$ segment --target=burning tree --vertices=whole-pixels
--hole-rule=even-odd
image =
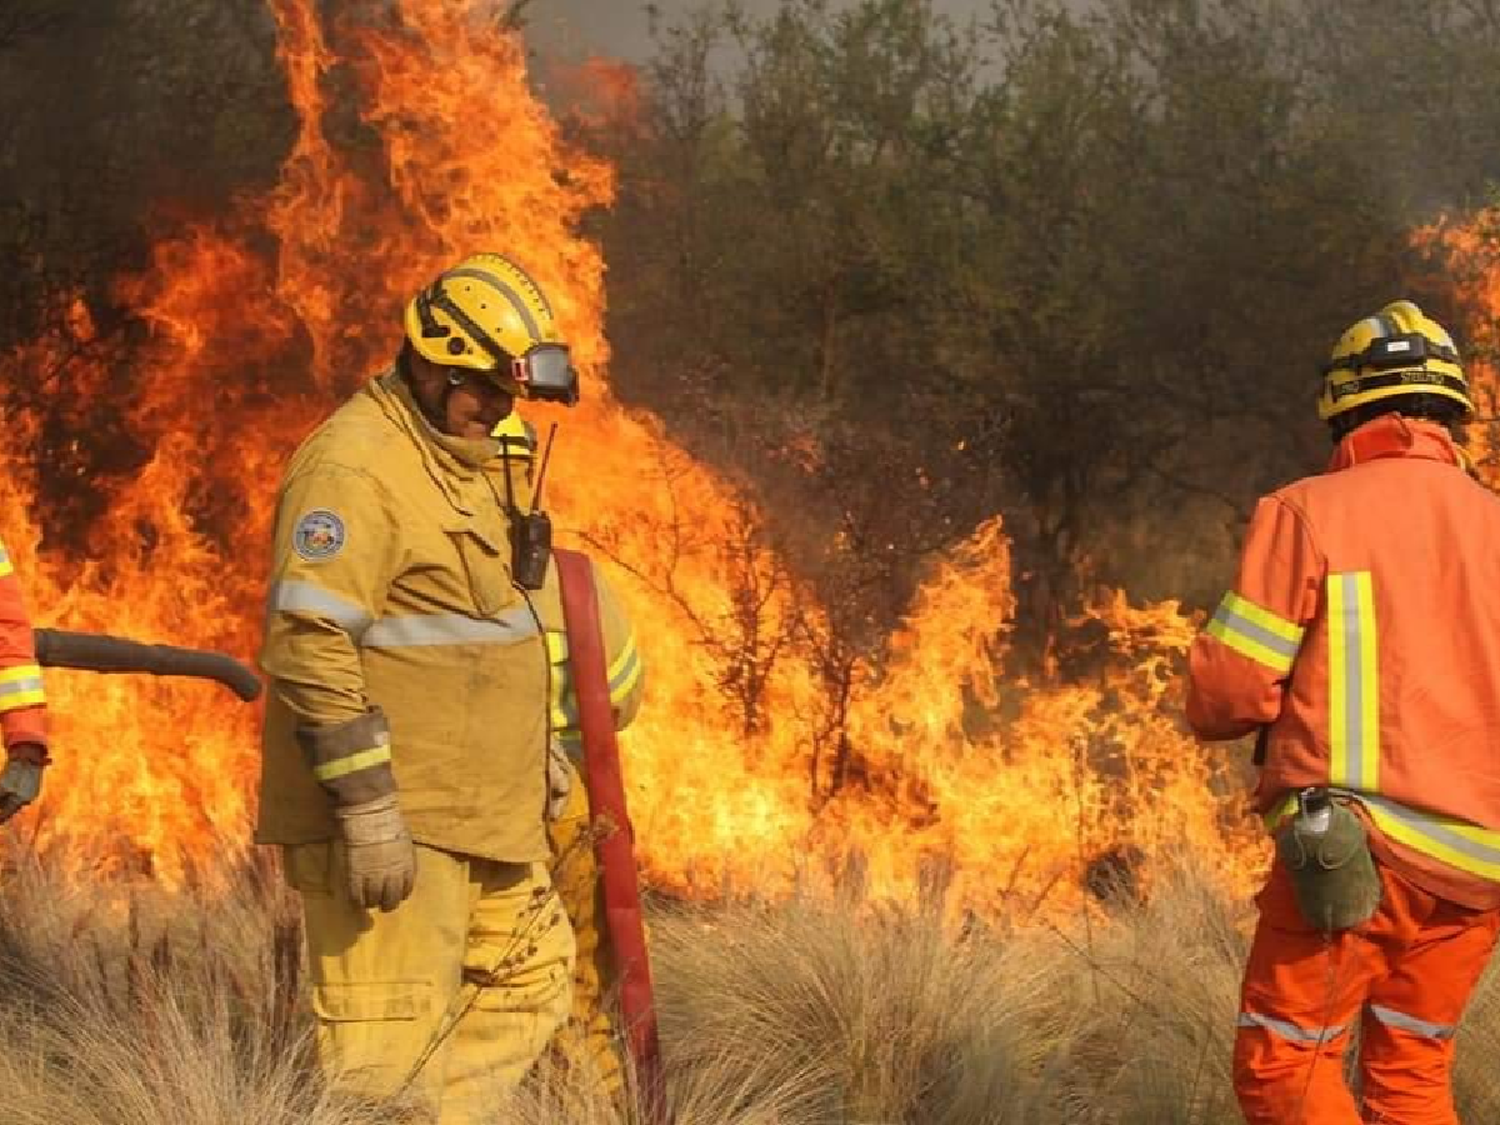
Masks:
[[[313,423],[394,353],[402,301],[434,271],[480,246],[514,254],[552,295],[585,381],[585,403],[571,413],[533,415],[561,423],[551,498],[565,536],[606,551],[629,575],[624,589],[650,669],[649,704],[625,742],[632,802],[649,878],[678,894],[766,893],[857,878],[872,896],[911,896],[940,868],[954,908],[989,910],[1070,900],[1093,855],[1128,845],[1152,853],[1190,837],[1230,881],[1244,880],[1257,858],[1229,799],[1211,792],[1218,771],[1174,725],[1170,676],[1106,670],[1077,688],[1013,683],[1004,661],[1014,609],[1009,540],[993,517],[950,552],[930,552],[918,593],[880,647],[888,659],[839,645],[819,590],[774,551],[758,501],[673,443],[655,418],[625,409],[610,391],[602,255],[580,229],[613,195],[612,167],[567,140],[528,86],[522,41],[484,0],[407,0],[325,22],[312,0],[273,0],[279,58],[298,127],[276,182],[158,240],[146,268],[118,276],[108,291],[60,294],[54,328],[4,357],[10,434],[0,521],[42,620],[251,653],[256,645],[271,503],[282,461]],[[59,676],[49,685],[59,717],[57,764],[32,830],[38,847],[70,860],[182,880],[243,848],[257,758],[255,721],[191,686],[113,686]],[[1189,623],[1171,605],[1149,612],[1157,653],[1181,653]],[[1141,635],[1140,612],[1116,602],[1097,611],[1113,645]],[[96,446],[116,458],[105,472],[71,473]],[[34,372],[47,372],[49,394],[36,395]]]

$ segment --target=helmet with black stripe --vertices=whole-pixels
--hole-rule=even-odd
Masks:
[[[488,374],[505,389],[520,396],[572,404],[578,399],[578,379],[566,344],[560,339],[551,304],[528,273],[509,259],[499,254],[484,253],[471,256],[443,273],[409,302],[404,319],[406,336],[415,352],[436,365],[466,368]]]
[[[503,453],[508,456],[527,461],[531,461],[534,457],[537,445],[537,436],[535,427],[513,410],[492,430],[492,436],[500,442]]]
[[[1393,413],[1401,410],[1401,397],[1421,395],[1450,399],[1461,406],[1461,418],[1471,417],[1474,408],[1460,358],[1450,334],[1409,300],[1398,300],[1349,327],[1342,335],[1323,371],[1323,383],[1318,405],[1320,419],[1331,420],[1372,403],[1389,401],[1388,407]]]

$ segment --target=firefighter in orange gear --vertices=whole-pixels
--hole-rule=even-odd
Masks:
[[[1200,738],[1226,741],[1259,732],[1257,807],[1278,837],[1278,857],[1258,901],[1260,918],[1245,974],[1234,1055],[1236,1094],[1249,1125],[1457,1125],[1449,1081],[1457,1025],[1500,928],[1500,586],[1493,578],[1500,547],[1500,501],[1472,478],[1454,435],[1473,410],[1457,351],[1448,333],[1408,301],[1397,301],[1345,331],[1325,371],[1320,410],[1337,445],[1326,474],[1300,480],[1260,500],[1252,518],[1237,579],[1191,650],[1188,719]],[[1342,853],[1302,864],[1321,829],[1298,805],[1341,813],[1353,828]],[[1348,874],[1342,908],[1365,901],[1338,929],[1309,916],[1308,899]],[[1356,1024],[1361,1032],[1361,1105],[1343,1083],[1341,1060]]]
[[[552,853],[551,876],[575,932],[577,951],[571,1019],[559,1034],[559,1044],[568,1063],[599,1083],[612,1097],[624,1092],[622,1057],[608,1002],[617,983],[612,948],[605,924],[601,875],[595,854],[587,790],[583,780],[583,750],[556,564],[548,566],[545,584],[536,597],[536,608],[545,632],[550,664],[551,727],[549,837]],[[599,600],[611,704],[617,729],[623,730],[635,719],[644,694],[645,670],[629,619],[601,570],[595,566],[595,584]],[[522,506],[529,506],[536,445],[535,431],[514,412],[494,431],[506,452],[524,467],[517,477],[525,482]]]
[[[20,585],[4,543],[0,543],[0,728],[6,753],[6,765],[0,773],[0,822],[6,821],[39,796],[43,769],[48,760],[46,749],[45,698],[41,670],[37,663],[32,629],[25,606]]]

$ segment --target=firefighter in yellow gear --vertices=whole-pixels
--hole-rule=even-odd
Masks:
[[[559,1035],[559,1044],[569,1064],[598,1081],[607,1093],[617,1096],[624,1088],[620,1043],[610,1016],[610,997],[616,985],[612,950],[604,920],[601,876],[596,860],[587,791],[583,778],[583,749],[576,696],[571,683],[567,638],[556,566],[551,564],[535,603],[545,634],[550,664],[551,734],[551,875],[576,935],[577,953],[571,1017]],[[600,567],[594,567],[611,701],[617,729],[626,728],[637,715],[644,692],[645,669],[630,622]],[[522,466],[528,503],[537,436],[529,424],[513,413],[495,431],[506,452]]]
[[[320,1062],[335,1087],[366,1097],[415,1096],[433,1106],[439,1125],[467,1125],[492,1119],[493,1104],[521,1081],[568,1015],[575,950],[571,926],[552,885],[547,861],[549,657],[530,593],[512,579],[510,468],[492,431],[520,396],[573,402],[577,381],[545,297],[525,271],[499,255],[478,255],[439,276],[406,310],[406,337],[397,360],[329,417],[292,456],[278,496],[262,665],[271,682],[264,730],[258,842],[283,846],[287,878],[301,894]]]

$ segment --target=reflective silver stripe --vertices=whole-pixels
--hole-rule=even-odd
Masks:
[[[1328,1027],[1305,1029],[1286,1021],[1253,1013],[1241,1012],[1236,1025],[1242,1028],[1262,1028],[1290,1041],[1320,1044],[1330,1041],[1344,1033],[1347,1025],[1336,1025]]]
[[[42,691],[44,686],[42,678],[38,676],[30,676],[6,682],[0,682],[0,698]]]
[[[1369,572],[1331,574],[1328,578],[1329,694],[1329,730],[1330,780],[1336,785],[1363,792],[1379,791],[1379,696],[1377,624],[1374,613],[1372,582]]]
[[[1341,628],[1345,639],[1345,658],[1347,662],[1346,728],[1348,747],[1348,767],[1345,783],[1358,790],[1365,781],[1362,749],[1365,741],[1362,721],[1364,712],[1362,694],[1367,682],[1361,665],[1362,651],[1362,633],[1356,575],[1351,574],[1335,575],[1331,580],[1342,584],[1342,620],[1329,626]]]
[[[277,583],[273,589],[270,602],[273,612],[294,612],[314,614],[332,621],[356,639],[371,624],[372,616],[358,606],[313,583],[302,580],[288,579]]]
[[[1378,823],[1386,817],[1422,840],[1418,841],[1397,837],[1429,854],[1452,862],[1456,857],[1444,853],[1451,852],[1474,861],[1478,868],[1471,864],[1457,864],[1463,868],[1500,882],[1500,834],[1474,827],[1469,834],[1461,832],[1431,815],[1423,814],[1379,795],[1360,793],[1358,798],[1370,808]],[[1480,833],[1498,842],[1492,844],[1475,837]]]
[[[620,687],[629,685],[636,677],[642,662],[639,652],[632,641],[627,646],[617,663],[612,675],[610,675],[608,683],[611,693],[615,693]]]
[[[1251,639],[1280,656],[1285,657],[1288,667],[1300,650],[1300,643],[1279,636],[1263,626],[1237,613],[1221,603],[1212,618],[1223,626]]]
[[[1378,1005],[1372,1005],[1368,1006],[1372,1015],[1381,1022],[1389,1026],[1431,1039],[1446,1040],[1454,1037],[1458,1027],[1453,1024],[1444,1024],[1425,1021],[1405,1013]]]
[[[537,635],[537,626],[529,610],[523,605],[491,619],[474,618],[460,614],[413,615],[383,618],[375,621],[364,633],[360,643],[367,648],[386,648],[476,644],[509,645]]]

